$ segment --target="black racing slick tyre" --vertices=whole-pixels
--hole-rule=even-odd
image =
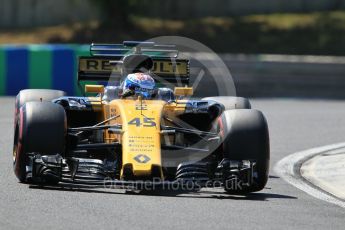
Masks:
[[[16,98],[16,105],[18,109],[27,102],[34,101],[44,101],[51,101],[54,99],[64,96],[66,96],[66,92],[60,90],[42,89],[24,89],[26,90],[21,90],[18,94]]]
[[[29,153],[39,153],[43,155],[50,155],[59,153],[63,154],[65,150],[66,134],[67,127],[66,122],[66,115],[62,106],[49,102],[27,102],[19,109],[19,118],[15,126],[14,144],[13,153],[14,172],[20,182],[27,182],[27,176],[30,171],[29,166]]]
[[[250,187],[232,188],[225,188],[226,191],[230,193],[243,194],[259,191],[263,189],[267,182],[269,173],[270,153],[269,134],[267,122],[263,114],[259,110],[245,109],[241,109],[237,110],[229,110],[224,112],[220,120],[220,126],[223,137],[223,152],[224,158],[241,161],[242,160],[250,160],[255,163],[254,170],[254,182]]]
[[[15,111],[14,124],[16,125],[18,118],[19,111],[20,107],[24,105],[26,102],[37,101],[51,101],[54,99],[67,95],[66,92],[60,90],[44,89],[24,89],[19,92],[16,97],[15,104]]]
[[[251,105],[248,99],[246,98],[240,97],[222,96],[218,96],[216,97],[208,97],[201,99],[203,100],[207,100],[214,101],[224,106],[225,110],[242,109],[251,109]]]

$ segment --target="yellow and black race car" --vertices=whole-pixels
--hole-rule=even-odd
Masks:
[[[147,189],[176,187],[198,189],[204,187],[223,187],[227,192],[242,194],[262,190],[266,184],[268,177],[270,155],[268,130],[266,120],[261,112],[253,109],[247,99],[239,97],[212,97],[200,99],[191,99],[193,88],[187,87],[165,87],[145,88],[141,91],[131,84],[126,88],[126,76],[139,76],[136,80],[153,78],[157,85],[166,82],[174,84],[178,82],[188,86],[189,80],[189,60],[178,58],[178,52],[170,45],[160,45],[150,42],[133,42],[129,41],[122,44],[91,44],[91,56],[79,58],[78,82],[87,81],[84,97],[67,96],[63,91],[30,89],[22,90],[16,98],[14,150],[13,151],[14,171],[20,182],[45,185],[63,183],[112,186],[124,188]],[[101,84],[88,84],[93,81],[99,82],[108,81],[107,87]]]

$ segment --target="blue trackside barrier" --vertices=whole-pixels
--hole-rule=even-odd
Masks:
[[[85,56],[89,55],[89,45],[4,45],[0,45],[0,95],[16,95],[21,89],[30,88],[37,88],[58,89],[66,91],[70,95],[79,94],[76,78],[77,70],[77,58],[80,56]]]

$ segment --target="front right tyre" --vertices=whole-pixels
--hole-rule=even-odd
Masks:
[[[67,129],[66,116],[65,112],[62,106],[49,102],[27,102],[19,109],[19,117],[15,125],[15,129],[13,153],[13,159],[14,171],[19,181],[23,183],[27,182],[28,176],[30,172],[29,157],[29,153],[39,153],[42,155],[47,155],[62,154],[65,152],[66,134]]]

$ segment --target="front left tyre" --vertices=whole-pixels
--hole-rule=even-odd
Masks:
[[[254,171],[254,183],[249,187],[236,186],[225,188],[228,193],[235,194],[245,194],[262,190],[265,186],[267,182],[269,174],[270,156],[270,151],[269,132],[267,122],[264,116],[260,111],[251,109],[238,109],[236,110],[229,110],[224,112],[219,120],[223,139],[223,153],[225,158],[238,161],[248,160],[255,162]]]

